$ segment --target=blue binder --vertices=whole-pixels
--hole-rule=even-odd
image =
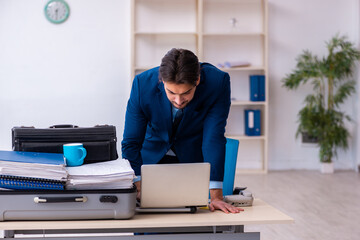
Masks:
[[[258,75],[259,92],[259,101],[265,101],[265,76],[263,75]]]
[[[249,76],[250,84],[250,101],[265,101],[265,76],[263,75],[251,75]]]
[[[257,75],[251,75],[249,76],[250,84],[250,101],[259,101],[259,84],[258,80]]]
[[[245,109],[245,115],[244,113],[245,119],[245,135],[250,136],[260,136],[261,134],[261,112],[262,111],[258,110]]]
[[[30,152],[14,151],[13,151],[0,151],[0,161],[17,162],[33,164],[47,164],[54,165],[65,166],[65,161],[63,155],[64,154],[54,153]]]
[[[29,189],[36,190],[40,189],[55,190],[64,190],[64,188],[65,182],[56,181],[48,179],[33,178],[23,177],[4,175],[0,175],[0,188],[14,189],[19,190],[31,190]]]
[[[51,153],[32,152],[10,151],[0,151],[0,187],[10,189],[44,189],[63,190],[67,174],[65,167],[65,162],[63,154]],[[37,173],[42,173],[41,179]]]

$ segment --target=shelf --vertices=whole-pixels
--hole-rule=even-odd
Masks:
[[[135,32],[134,34],[138,36],[144,35],[148,36],[146,35],[165,35],[163,36],[170,35],[195,35],[196,37],[197,33],[195,32]]]
[[[216,66],[224,66],[225,62],[249,62],[248,66],[229,68],[224,67],[219,69],[229,74],[231,81],[231,95],[233,99],[226,128],[227,137],[241,140],[244,147],[239,147],[238,159],[241,167],[235,171],[242,174],[253,173],[258,174],[267,172],[268,162],[268,132],[269,126],[268,121],[269,99],[268,44],[268,0],[137,0],[131,0],[132,17],[131,34],[132,38],[131,61],[132,79],[137,74],[158,66],[163,56],[172,48],[182,48],[192,50],[198,57],[200,62],[207,62]],[[261,136],[246,136],[244,129],[245,123],[244,112],[246,108],[261,110]],[[251,97],[249,75],[265,75],[265,91],[266,101],[257,102],[247,100]],[[240,161],[248,156],[249,161]]]
[[[262,66],[252,66],[248,67],[243,67],[225,68],[218,68],[221,70],[226,72],[233,71],[265,71],[265,68]],[[136,66],[135,65],[134,70],[147,70],[157,66],[153,65],[155,66]]]
[[[197,35],[191,34],[180,35],[176,34],[146,34],[144,35],[138,35],[134,36],[134,44],[135,48],[133,52],[134,56],[134,60],[133,65],[142,67],[155,66],[159,65],[164,55],[171,49],[175,47],[180,48],[188,49],[196,53],[197,51]],[[156,32],[168,32],[166,31],[153,31]],[[151,32],[149,31],[140,31],[143,32]]]
[[[265,67],[263,66],[250,66],[246,67],[241,67],[225,68],[219,68],[220,70],[228,72],[231,71],[265,71]]]
[[[133,22],[133,28],[135,33],[140,32],[150,32],[154,33],[159,32],[196,32],[197,16],[197,0],[170,0],[172,1],[164,0],[132,0]]]
[[[265,140],[265,136],[254,136],[238,135],[226,135],[227,138],[230,138],[240,140]]]
[[[208,36],[202,38],[203,50],[203,55],[202,57],[203,61],[209,62],[215,64],[215,65],[227,62],[239,61],[246,62],[250,63],[248,70],[253,66],[266,66],[265,61],[265,51],[264,38],[256,37],[249,37],[219,36]],[[237,68],[238,69],[245,70],[245,67]],[[223,69],[226,71],[231,69]]]
[[[253,101],[236,101],[232,100],[231,102],[231,106],[239,106],[254,105],[265,105],[268,104],[264,101],[257,101],[259,102]]]
[[[223,36],[227,37],[231,36],[246,37],[263,37],[266,35],[263,33],[249,33],[233,32],[226,32],[222,33],[218,32],[219,33],[203,33],[203,36],[214,36],[223,37]]]
[[[204,0],[203,3],[203,28],[204,32],[208,33],[217,32],[265,32],[264,19],[265,21],[265,10],[264,5],[262,0],[248,0],[244,1],[236,0],[227,1],[221,0]]]

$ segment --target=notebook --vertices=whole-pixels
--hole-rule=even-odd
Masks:
[[[63,154],[51,153],[32,152],[10,151],[0,151],[0,175],[4,175],[24,177],[48,179],[62,181],[66,181],[68,176],[65,166],[65,162]]]
[[[58,181],[49,179],[31,178],[27,177],[12,176],[4,175],[0,175],[0,188],[12,189],[21,190],[37,190],[41,189],[52,190],[64,190],[64,188],[65,182]]]
[[[161,211],[165,212],[188,211],[194,211],[194,207],[200,206],[204,206],[208,205],[210,173],[210,163],[190,163],[188,164],[160,164],[142,165],[141,170],[141,194],[140,209],[137,211],[144,212],[154,212]]]
[[[38,164],[65,166],[65,161],[63,155],[64,154],[52,153],[33,152],[11,151],[0,151],[0,161],[9,162],[16,162],[24,164]]]

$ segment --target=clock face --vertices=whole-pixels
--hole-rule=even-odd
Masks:
[[[53,23],[61,23],[65,21],[68,17],[69,15],[69,7],[67,3],[65,1],[61,0],[50,0],[46,5],[44,11],[45,9],[45,14],[48,20]]]

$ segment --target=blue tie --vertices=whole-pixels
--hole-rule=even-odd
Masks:
[[[176,112],[174,119],[172,127],[172,131],[171,140],[172,144],[171,149],[176,155],[176,152],[173,144],[175,135],[176,135],[176,132],[179,125],[183,116],[183,111],[184,110],[180,109]]]
[[[172,130],[173,130],[173,136],[174,136],[181,121],[183,116],[183,111],[184,110],[180,109],[176,112],[174,119]]]

